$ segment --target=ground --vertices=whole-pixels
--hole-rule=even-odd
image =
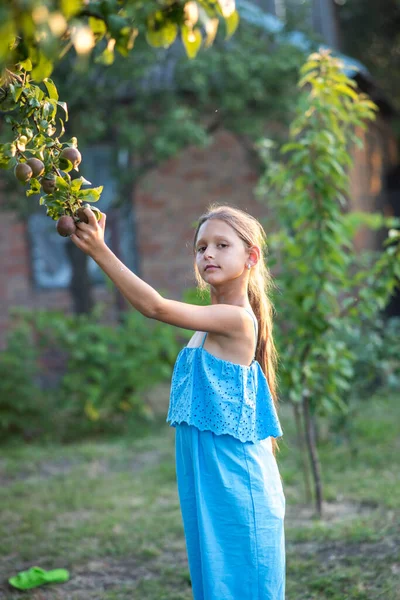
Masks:
[[[175,430],[165,423],[165,399],[160,420],[155,423],[151,435],[60,445],[8,445],[2,449],[0,464],[0,598],[39,600],[192,600],[186,551],[175,477],[174,448]],[[287,600],[400,600],[400,548],[398,460],[399,444],[396,425],[399,421],[400,406],[396,398],[377,397],[364,402],[353,423],[350,446],[340,435],[320,440],[325,502],[323,519],[316,518],[313,506],[305,501],[302,474],[290,406],[282,406],[281,418],[285,433],[278,458],[287,504],[285,523],[287,563]],[[8,586],[7,577],[35,565],[48,569],[63,567],[69,569],[71,576],[68,583],[40,587],[28,592],[19,592]]]

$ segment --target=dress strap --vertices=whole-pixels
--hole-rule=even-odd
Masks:
[[[208,332],[206,332],[203,339],[201,346],[202,347],[204,346],[205,340]]]
[[[255,351],[254,356],[255,358],[257,345],[258,339],[258,322],[255,316],[252,312],[247,309],[244,309],[252,316],[255,330],[255,334],[256,340]],[[206,332],[203,338],[203,340],[201,346],[202,348],[204,345],[205,341],[208,332]]]
[[[258,323],[257,319],[253,313],[250,310],[246,309],[245,309],[252,317],[255,330],[255,334],[256,342],[255,347],[254,358],[256,355],[257,346],[258,340]]]

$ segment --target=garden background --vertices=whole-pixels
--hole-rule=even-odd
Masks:
[[[205,12],[203,47],[197,43],[198,24],[171,12],[169,3],[149,3],[144,19],[134,2],[109,3],[38,3],[31,1],[11,15],[2,7],[5,26],[14,23],[43,50],[29,50],[37,81],[51,77],[57,87],[57,97],[68,104],[67,136],[76,136],[83,159],[79,172],[95,186],[105,186],[96,205],[107,214],[107,242],[124,263],[166,297],[193,303],[209,302],[196,293],[190,246],[196,219],[211,201],[232,203],[259,218],[268,234],[268,261],[277,281],[275,330],[280,356],[280,417],[284,431],[277,458],[286,494],[287,599],[398,599],[400,562],[398,457],[399,338],[399,220],[400,172],[398,158],[400,83],[394,67],[400,46],[395,25],[400,19],[397,3],[385,0],[378,11],[360,2],[240,1],[222,4],[215,38],[209,32],[211,13]],[[0,364],[0,429],[2,450],[0,465],[0,598],[188,599],[192,597],[175,477],[174,430],[165,423],[174,358],[193,333],[150,320],[131,308],[97,267],[66,238],[58,236],[33,183],[30,197],[12,175],[12,136],[16,133],[17,154],[29,150],[29,138],[21,151],[24,124],[10,128],[14,107],[6,93],[0,102],[2,166],[8,167],[1,179]],[[71,581],[19,594],[6,583],[10,575],[34,565],[50,568],[68,567]],[[69,34],[59,34],[64,49],[55,57],[36,35],[54,22],[54,14],[70,25]],[[93,37],[90,48],[82,50],[79,37],[90,27]],[[125,30],[132,16],[140,23],[134,36]],[[9,47],[0,47],[1,60],[10,68]],[[152,19],[157,8],[162,17],[158,27]],[[31,17],[18,22],[18,11]],[[54,100],[54,90],[46,83],[49,97]]]

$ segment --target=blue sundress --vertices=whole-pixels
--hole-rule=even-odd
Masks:
[[[272,452],[271,437],[281,437],[282,431],[265,375],[255,357],[249,367],[218,358],[203,348],[207,332],[200,347],[183,347],[178,355],[172,375],[170,401],[167,420],[176,429],[175,444],[177,486],[181,510],[194,600],[285,600],[285,535],[284,531],[285,497],[276,460]],[[256,339],[258,339],[258,323],[252,312],[248,311],[254,319]]]

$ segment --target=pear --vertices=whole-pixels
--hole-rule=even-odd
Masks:
[[[81,154],[77,148],[71,147],[67,147],[62,150],[60,157],[70,161],[73,165],[73,168],[76,169],[79,165],[80,164],[82,159]]]
[[[57,231],[61,236],[65,237],[69,236],[76,231],[76,226],[73,217],[65,215],[58,219],[56,226]]]
[[[75,214],[81,222],[88,223],[89,221],[87,216],[85,212],[84,211],[85,208],[90,208],[94,213],[97,221],[100,221],[102,214],[100,210],[96,207],[90,206],[89,204],[85,204],[77,210]]]
[[[29,181],[33,174],[32,168],[26,163],[20,163],[18,164],[17,164],[14,170],[15,177],[21,182],[23,183],[27,183]]]
[[[31,167],[33,173],[33,177],[40,177],[44,172],[44,168],[45,170],[44,164],[40,159],[34,158],[29,158],[26,163],[28,165]]]
[[[46,177],[41,180],[41,185],[43,190],[46,194],[50,194],[54,191],[56,187],[56,183],[54,178],[46,178]]]

